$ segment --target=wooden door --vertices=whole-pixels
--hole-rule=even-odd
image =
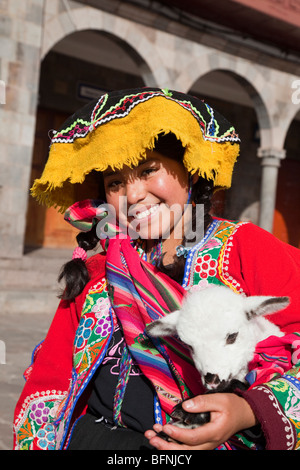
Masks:
[[[273,234],[281,240],[294,246],[300,248],[300,160],[298,159],[287,158],[281,161],[281,166],[279,170],[277,191],[276,208],[274,216],[274,223]]]
[[[47,247],[58,248],[71,248],[77,245],[75,238],[78,231],[74,229],[63,220],[63,215],[59,213],[53,208],[49,209],[41,205],[29,195],[27,214],[27,221],[25,237],[25,246],[28,248]],[[35,179],[40,177],[48,157],[50,141],[49,132],[54,129],[59,129],[68,116],[67,114],[43,108],[39,108],[37,112],[36,130],[33,154],[31,175],[30,182],[30,188]]]

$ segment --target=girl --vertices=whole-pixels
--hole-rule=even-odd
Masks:
[[[214,187],[230,187],[233,166],[239,151],[239,138],[228,121],[199,99],[173,91],[145,88],[108,93],[71,117],[53,137],[48,161],[42,177],[34,183],[32,192],[40,201],[66,209],[65,219],[80,230],[72,260],[63,267],[59,280],[65,280],[65,290],[46,339],[35,349],[33,364],[25,373],[27,381],[16,408],[14,429],[16,449],[236,449],[295,449],[298,441],[300,391],[298,349],[300,298],[298,283],[300,264],[299,251],[278,241],[271,235],[249,223],[237,223],[213,218],[210,214],[210,202]],[[207,287],[211,284],[224,284],[242,295],[288,295],[292,301],[287,309],[273,315],[272,319],[285,333],[284,337],[262,345],[249,377],[251,387],[247,392],[205,395],[187,348],[173,336],[164,342],[150,340],[143,331],[148,323],[178,308],[187,290]],[[193,430],[186,430],[167,424],[174,405],[186,398],[184,406],[192,412],[211,411],[211,422]],[[162,429],[177,442],[166,442],[155,434]],[[101,242],[102,252],[87,259],[87,253]],[[260,381],[262,367],[269,380]],[[199,222],[199,207],[205,209]]]

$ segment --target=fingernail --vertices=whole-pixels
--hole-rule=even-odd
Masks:
[[[173,430],[171,426],[166,425],[163,429],[168,435],[172,435],[173,434]]]
[[[184,408],[186,409],[190,409],[194,407],[194,402],[193,400],[189,400],[185,402],[184,403]]]
[[[158,424],[154,424],[153,428],[156,432],[160,432],[162,429],[162,425]]]

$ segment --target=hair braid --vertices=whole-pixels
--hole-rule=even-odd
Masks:
[[[81,293],[87,283],[90,279],[89,273],[85,262],[81,258],[76,258],[66,263],[62,268],[58,278],[58,282],[65,281],[65,288],[63,292],[59,297],[65,300],[69,300],[73,299]],[[88,232],[81,232],[77,235],[76,239],[79,247],[83,248],[86,251],[93,250],[91,249],[95,248],[99,240],[96,234],[96,225]]]

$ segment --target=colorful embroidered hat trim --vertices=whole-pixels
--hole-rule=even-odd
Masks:
[[[105,94],[96,102],[90,103],[68,119],[60,131],[56,132],[52,139],[48,161],[41,177],[35,181],[32,190],[32,195],[48,206],[61,206],[61,212],[78,200],[98,197],[99,188],[92,188],[88,177],[93,170],[102,172],[108,168],[121,169],[124,165],[133,166],[146,156],[146,150],[154,148],[157,137],[161,134],[173,133],[185,148],[184,163],[188,171],[213,180],[216,186],[230,188],[233,167],[239,152],[239,139],[234,129],[226,119],[201,100],[179,92],[148,88],[141,89],[117,91]]]

